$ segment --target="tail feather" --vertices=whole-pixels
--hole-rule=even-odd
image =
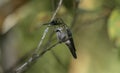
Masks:
[[[67,44],[66,42],[66,44],[68,47],[73,57],[76,59],[77,57],[75,49],[71,44]]]

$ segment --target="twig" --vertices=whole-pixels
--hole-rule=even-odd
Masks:
[[[70,36],[69,38],[68,38],[61,42],[62,41],[59,41],[48,48],[43,50],[41,53],[32,55],[32,57],[28,59],[30,60],[27,61],[19,67],[13,72],[11,73],[20,73],[24,71],[25,71],[25,68],[26,70],[28,66],[28,68],[34,63],[42,56],[48,51],[52,49],[54,47],[61,43],[63,43],[71,38]]]
[[[62,1],[64,0],[60,0],[58,6],[53,15],[50,21],[54,21],[53,20],[55,17],[60,8],[62,4]]]
[[[43,50],[40,54],[35,54],[27,61],[26,62],[16,69],[14,73],[20,73],[24,71],[27,67],[32,66],[30,65],[36,62],[34,61],[36,61],[43,55],[48,51],[52,49],[52,48],[56,46],[61,42],[58,42],[54,44],[47,49]]]
[[[43,35],[35,51],[36,54],[40,49],[40,47],[47,33],[49,29],[49,28],[48,26],[45,30]],[[51,18],[50,22],[53,21],[56,15],[60,8],[62,4],[62,0],[60,0],[57,8],[53,14],[53,16]]]
[[[33,63],[35,62],[33,61],[37,61],[37,59],[41,57],[43,54],[49,50],[50,50],[54,47],[60,43],[61,42],[58,42],[53,45],[47,49],[45,49],[40,53],[37,52],[39,51],[43,41],[44,40],[47,33],[49,29],[49,27],[47,27],[44,32],[42,37],[36,49],[35,50],[34,55],[33,53],[32,57],[29,58],[27,62],[26,62],[16,69],[13,73],[20,73],[26,70],[26,68],[32,64]],[[54,20],[54,19],[62,4],[62,0],[60,0],[57,8],[53,14],[51,18],[50,22]]]
[[[55,50],[51,50],[51,54],[53,55],[55,59],[63,69],[65,69],[65,65],[62,63],[60,59],[54,51]],[[50,33],[50,38],[49,36],[48,41],[45,45],[46,48],[47,44],[49,46],[51,42],[55,40],[55,37],[54,39],[50,39],[53,37],[54,31]],[[56,0],[52,0],[52,10],[55,10],[57,5],[57,1]]]

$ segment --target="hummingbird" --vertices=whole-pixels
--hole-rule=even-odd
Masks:
[[[55,29],[58,40],[62,43],[65,43],[69,49],[72,54],[72,56],[76,59],[77,58],[76,51],[74,44],[73,38],[72,37],[72,33],[70,29],[68,27],[63,21],[61,18],[55,18],[54,20],[49,23],[44,24],[46,25],[50,24],[50,26],[55,26],[56,27],[56,31]]]
[[[77,58],[76,51],[73,40],[71,31],[70,30],[67,26],[65,30],[63,27],[58,27],[56,30],[56,34],[58,39],[61,43],[64,42],[67,46],[72,54],[72,56],[76,59]]]

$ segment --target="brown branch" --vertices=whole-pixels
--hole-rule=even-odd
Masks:
[[[42,57],[46,52],[50,50],[54,47],[58,45],[60,42],[58,42],[54,44],[48,48],[43,50],[40,54],[33,54],[31,58],[30,57],[28,61],[27,61],[19,67],[12,72],[13,73],[22,73],[23,72],[31,66],[33,65],[31,64],[34,64],[40,57],[41,59],[41,55]]]
[[[46,35],[49,29],[49,27],[47,27],[44,32],[42,37],[36,49],[34,49],[34,51],[33,55],[29,58],[27,62],[23,63],[22,65],[17,68],[16,67],[12,69],[14,69],[15,70],[9,72],[12,73],[21,73],[25,71],[26,71],[26,67],[28,69],[30,65],[31,67],[33,63],[39,59],[37,58],[39,58],[43,55],[48,51],[52,49],[54,47],[60,43],[61,42],[58,42],[48,48],[47,47],[45,48],[44,49],[41,53],[39,53],[41,46],[42,43],[45,38]],[[54,20],[52,19],[54,19],[62,4],[62,0],[59,0],[58,6],[57,7],[51,18],[50,22]]]
[[[43,41],[46,35],[49,30],[49,27],[47,27],[44,32],[42,37],[36,49],[35,48],[35,53],[39,53],[37,52],[39,51]],[[62,4],[62,0],[59,0],[58,6],[57,7],[52,16],[50,20],[50,22],[53,21],[56,15],[60,8]]]
[[[51,52],[54,57],[59,64],[61,66],[62,66],[63,69],[65,69],[65,66],[64,65],[59,58],[54,51],[55,50],[51,50]],[[51,37],[52,38],[54,34],[54,31],[50,33],[50,38],[49,36],[48,41],[45,45],[45,48],[48,44],[49,46],[51,42],[55,40],[55,37],[52,41]],[[56,0],[52,0],[52,10],[55,10],[57,5],[57,1]]]
[[[71,38],[70,36],[69,38],[68,38],[61,42],[62,41],[59,41],[54,44],[48,48],[44,48],[44,49],[41,53],[37,54],[33,54],[32,57],[31,57],[23,64],[16,69],[12,72],[10,73],[21,73],[25,71],[25,70],[29,68],[39,59],[48,51],[49,51],[55,47],[56,46],[62,43],[63,43]],[[65,67],[64,64],[63,66]],[[61,64],[62,64],[62,63],[61,62]]]

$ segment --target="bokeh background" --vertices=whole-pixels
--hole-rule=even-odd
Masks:
[[[77,50],[77,54],[78,58],[74,59],[70,53],[69,50],[65,44],[60,44],[55,47],[51,50],[47,52],[41,57],[37,61],[37,62],[33,64],[23,73],[120,73],[120,19],[120,0],[79,0],[63,0],[62,6],[61,7],[56,17],[58,17],[62,18],[67,25],[71,28],[73,35],[75,46]],[[37,46],[43,34],[43,33],[47,26],[41,26],[41,24],[48,22],[49,22],[53,14],[53,12],[56,8],[59,1],[60,0],[0,0],[0,73],[8,73],[10,72],[19,65],[23,64],[32,54],[34,50]],[[54,36],[49,35],[53,32],[54,28],[50,26],[50,29],[41,47],[41,48],[46,46],[47,47],[52,44],[53,44],[58,40],[53,38],[55,38],[55,33],[51,34]],[[49,42],[51,43],[48,45],[44,45],[48,42]],[[50,42],[49,39],[54,39]]]

